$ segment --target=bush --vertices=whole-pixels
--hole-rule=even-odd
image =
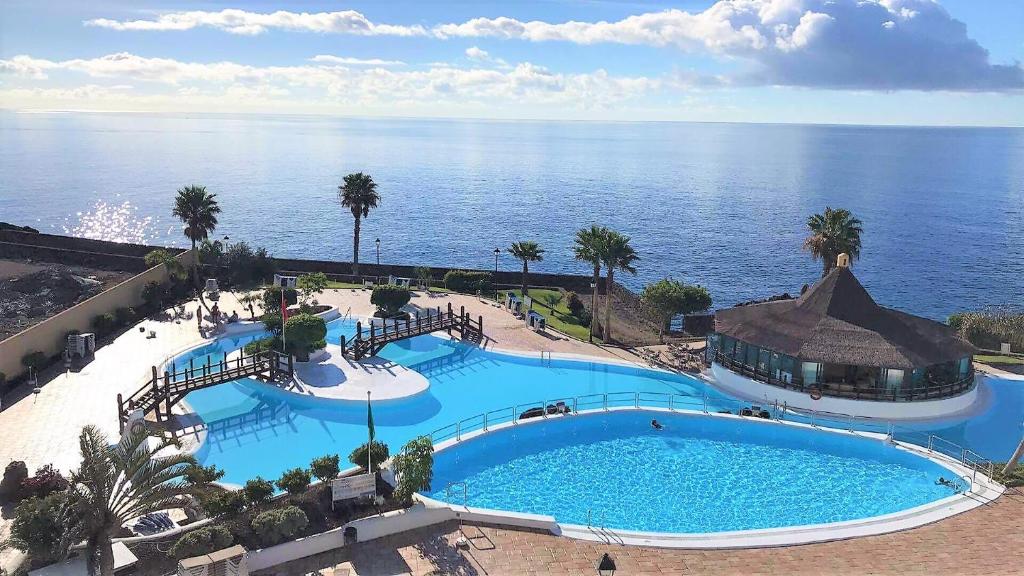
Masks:
[[[329,281],[326,275],[321,272],[300,276],[297,280],[297,284],[302,296],[302,302],[306,305],[310,305],[313,301],[313,297],[322,293],[329,286]]]
[[[365,469],[368,463],[368,446],[372,456],[373,471],[375,472],[380,469],[381,464],[389,457],[389,450],[387,445],[382,442],[377,441],[373,441],[372,444],[365,443],[353,450],[349,456],[349,461],[353,464],[361,467]]]
[[[279,313],[281,306],[281,295],[282,287],[271,285],[264,288],[263,295],[263,306],[265,311],[276,311]],[[284,295],[285,301],[288,306],[295,305],[298,301],[298,296],[295,288],[284,288]]]
[[[478,291],[487,292],[491,290],[492,282],[492,276],[490,272],[476,271],[452,270],[445,274],[444,279],[445,288],[457,292],[474,294]]]
[[[400,314],[401,308],[410,302],[411,294],[409,289],[403,286],[391,285],[380,285],[374,287],[371,295],[370,302],[377,307],[377,315],[386,318],[391,318]]]
[[[113,314],[107,313],[95,316],[92,320],[91,324],[95,332],[99,335],[107,335],[114,331],[117,325],[117,321]]]
[[[202,506],[210,516],[235,516],[242,512],[246,505],[246,499],[245,494],[241,491],[229,490],[213,492],[206,496],[201,498],[201,502]]]
[[[66,553],[65,542],[74,541],[64,535],[69,523],[63,514],[66,506],[64,493],[56,493],[43,498],[33,498],[20,503],[15,510],[15,517],[11,525],[11,533],[9,541],[13,546],[29,554],[33,560],[41,564],[50,563],[62,557]]]
[[[151,310],[157,310],[162,309],[163,303],[167,296],[167,291],[163,284],[153,281],[151,281],[144,286],[141,295],[146,307]]]
[[[246,482],[243,491],[248,502],[253,505],[261,505],[269,502],[274,492],[274,486],[272,482],[261,477],[257,477]]]
[[[586,312],[586,309],[583,302],[575,292],[570,291],[566,295],[566,301],[567,307],[571,315],[577,318],[581,318],[581,315]]]
[[[315,459],[311,462],[310,471],[312,476],[325,483],[337,477],[340,471],[339,463],[341,458],[336,454],[334,455],[326,455]]]
[[[114,315],[115,321],[118,326],[127,326],[133,323],[136,317],[134,309],[130,308],[122,308],[115,309]]]
[[[47,356],[42,351],[34,351],[24,355],[21,359],[21,363],[25,366],[32,369],[37,372],[46,367],[48,360]]]
[[[20,482],[20,496],[23,499],[36,498],[44,498],[56,492],[66,490],[69,485],[68,481],[54,468],[50,465],[45,465],[37,470],[34,476],[26,478]]]
[[[310,314],[297,314],[287,320],[284,328],[285,338],[288,347],[295,352],[296,356],[301,360],[308,359],[309,352],[324,341],[327,333],[326,323],[324,319]]]
[[[12,461],[5,468],[2,480],[0,480],[0,503],[7,502],[14,502],[20,500],[21,487],[21,483],[28,478],[28,472],[27,467],[24,461]]]
[[[394,492],[394,497],[401,502],[409,502],[414,493],[430,489],[432,479],[433,459],[433,446],[429,437],[422,436],[408,442],[394,459],[396,473],[399,483]]]
[[[205,466],[197,464],[192,464],[187,467],[184,474],[186,482],[195,485],[203,485],[218,481],[224,476],[224,470],[218,469],[215,465]]]
[[[252,529],[257,534],[264,545],[274,545],[292,537],[301,532],[308,524],[308,518],[302,510],[295,506],[290,506],[279,509],[266,511],[256,516],[252,523]]]
[[[283,473],[281,477],[276,483],[277,487],[287,492],[291,495],[296,495],[305,492],[311,481],[310,471],[299,468],[294,468]]]
[[[260,318],[268,331],[275,336],[280,336],[282,332],[282,318],[280,314],[276,312],[269,313],[266,313]]]
[[[169,552],[170,556],[176,559],[188,558],[203,555],[229,547],[234,541],[233,535],[227,527],[218,525],[212,525],[190,531],[183,535],[172,547]]]
[[[275,336],[273,337],[268,337],[255,340],[247,344],[243,348],[243,353],[246,355],[252,355],[257,353],[264,352],[274,349],[280,349],[280,340]]]

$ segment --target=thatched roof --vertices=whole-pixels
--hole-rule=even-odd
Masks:
[[[739,340],[791,356],[803,361],[878,367],[913,369],[951,361],[975,353],[974,347],[962,339],[947,325],[880,306],[871,297],[847,267],[837,267],[797,299],[736,307],[716,311],[716,331]]]

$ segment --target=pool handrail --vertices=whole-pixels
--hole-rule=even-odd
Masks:
[[[562,397],[517,404],[473,415],[437,429],[426,435],[434,445],[450,440],[461,441],[463,434],[479,431],[488,431],[490,427],[511,422],[515,426],[526,411],[539,408],[541,413],[529,420],[574,414],[583,410],[666,408],[672,412],[686,409],[709,414],[708,395],[639,391],[623,391],[591,394],[573,397]],[[712,396],[711,401],[719,405],[738,405],[733,411],[742,418],[764,419],[756,415],[744,416],[741,409],[758,406],[769,413],[771,420],[784,421],[786,414],[796,414],[807,418],[811,427],[820,427],[840,430],[874,432],[857,427],[877,423],[879,434],[883,434],[890,440],[894,440],[897,434],[903,435],[900,440],[926,449],[929,454],[936,453],[959,461],[962,466],[972,470],[972,484],[979,470],[983,471],[987,477],[992,478],[995,466],[993,461],[968,448],[934,434],[929,434],[879,418],[793,408],[776,400],[770,403],[759,404],[748,401],[717,396]],[[567,409],[563,412],[548,412],[561,401]]]

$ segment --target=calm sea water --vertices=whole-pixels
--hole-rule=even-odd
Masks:
[[[0,220],[32,225],[44,231],[181,245],[180,226],[169,214],[176,188],[196,182],[217,193],[224,210],[217,234],[266,246],[278,256],[350,259],[352,217],[337,205],[336,188],[344,174],[357,171],[372,173],[384,200],[363,224],[362,261],[375,259],[374,238],[381,238],[381,261],[493,268],[493,250],[520,239],[537,239],[548,251],[537,271],[588,272],[570,257],[574,230],[598,221],[631,235],[641,258],[637,277],[622,277],[632,288],[667,275],[709,286],[717,307],[785,291],[794,292],[815,279],[820,268],[801,249],[806,216],[829,205],[849,208],[865,222],[864,246],[854,271],[880,303],[939,319],[959,309],[1024,302],[1024,130],[663,123],[582,123],[353,119],[320,117],[109,114],[0,114]],[[503,253],[498,265],[511,269],[517,265]]]

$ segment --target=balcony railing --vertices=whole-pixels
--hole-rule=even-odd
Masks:
[[[809,393],[816,389],[824,396],[872,401],[903,402],[943,399],[959,395],[969,390],[974,384],[974,373],[973,369],[963,378],[953,382],[944,383],[932,382],[917,386],[892,389],[878,388],[840,382],[825,382],[805,384],[799,375],[794,375],[790,381],[777,378],[772,374],[725,356],[720,350],[715,352],[715,361],[733,372],[776,387]]]

